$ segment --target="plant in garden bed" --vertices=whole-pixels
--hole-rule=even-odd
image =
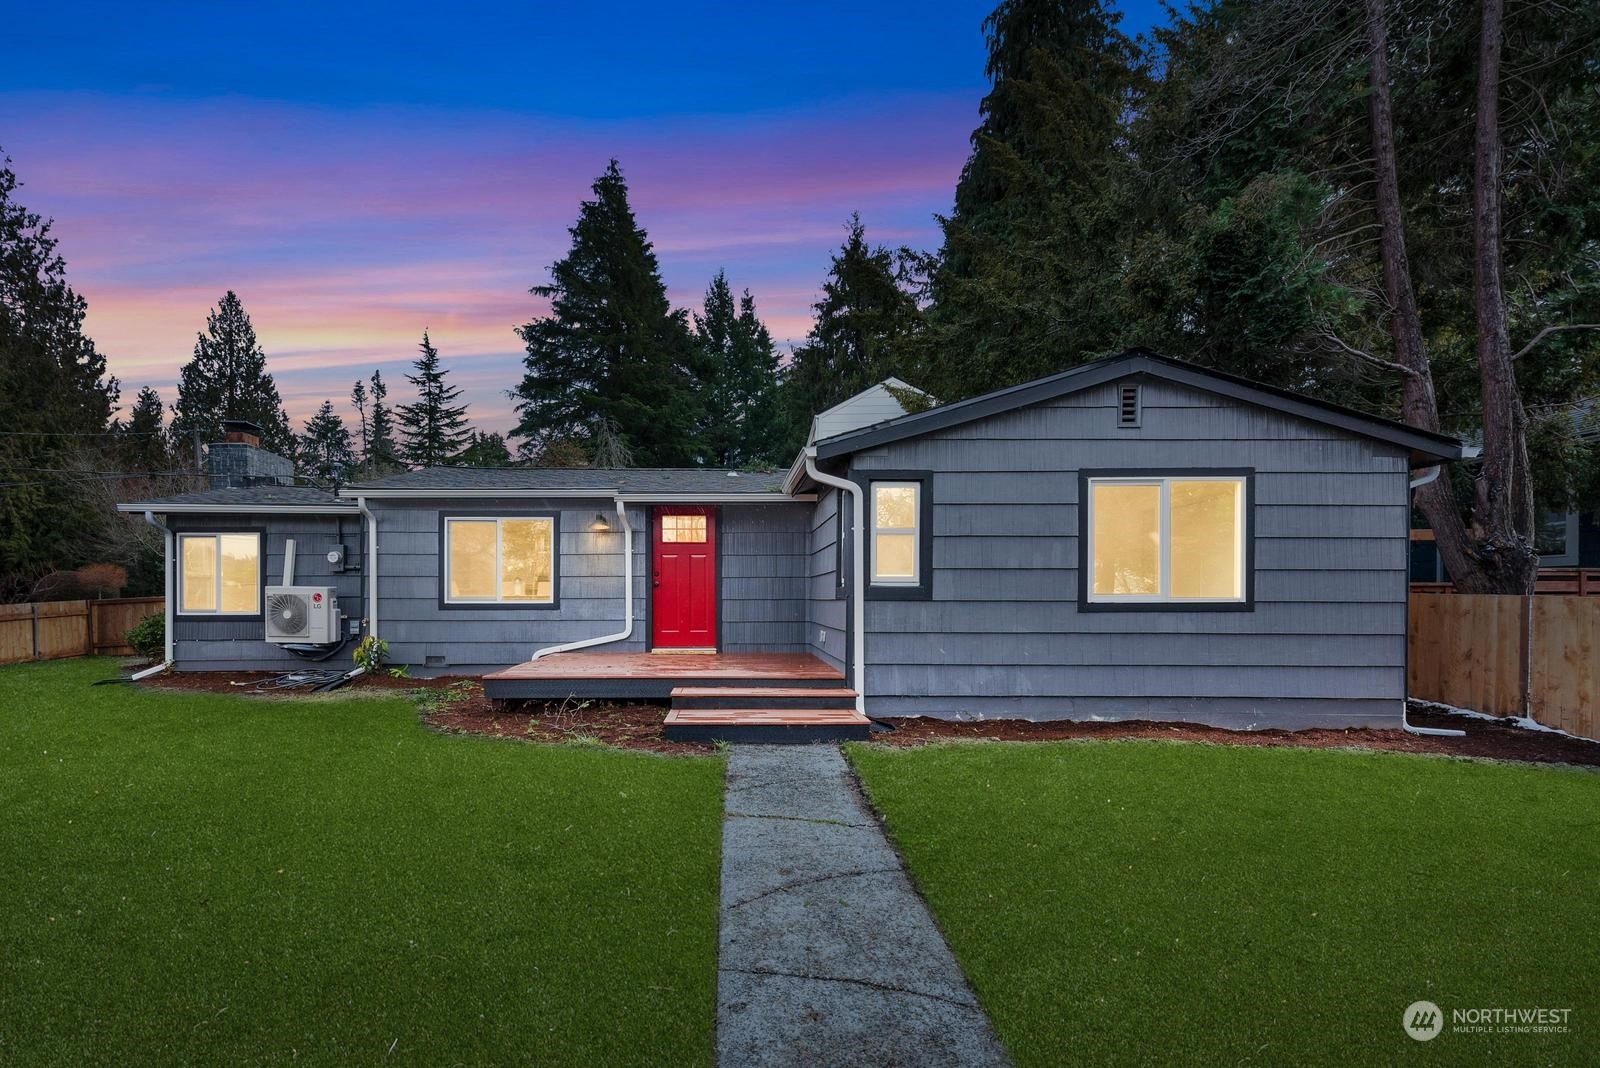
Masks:
[[[124,639],[137,655],[149,661],[155,661],[165,653],[165,623],[164,616],[160,614],[152,614],[144,617],[125,632]]]

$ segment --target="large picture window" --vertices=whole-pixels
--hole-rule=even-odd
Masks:
[[[178,534],[179,582],[178,613],[183,614],[216,615],[256,615],[260,613],[261,571],[261,535],[257,532],[245,533],[182,533]]]
[[[445,602],[459,604],[554,604],[556,600],[555,579],[555,519],[550,516],[532,517],[488,517],[448,518],[445,523]]]
[[[1179,476],[1135,476],[1091,477],[1086,479],[1086,564],[1087,602],[1114,605],[1160,604],[1243,605],[1247,600],[1247,533],[1248,481],[1245,475],[1198,474]]]

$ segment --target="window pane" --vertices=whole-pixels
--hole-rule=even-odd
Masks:
[[[501,522],[501,598],[511,600],[551,601],[553,597],[552,584],[552,521],[545,518],[531,519],[508,519]]]
[[[890,579],[913,580],[916,576],[916,555],[917,543],[916,536],[911,534],[879,534],[874,534],[873,575],[875,579]]]
[[[451,599],[473,599],[492,600],[495,596],[495,548],[496,524],[492,521],[450,521],[447,525],[449,560],[449,595]]]
[[[1156,485],[1134,485],[1098,483],[1091,485],[1091,512],[1093,553],[1093,593],[1097,595],[1158,595],[1160,591],[1160,487]]]
[[[221,555],[222,585],[220,611],[227,613],[253,614],[259,611],[259,570],[258,566],[259,538],[253,534],[228,534],[219,537]]]
[[[1239,521],[1242,484],[1234,480],[1222,481],[1175,481],[1171,488],[1171,596],[1186,598],[1237,599],[1242,598],[1242,586]]]
[[[707,517],[703,515],[667,515],[662,517],[662,542],[667,543],[705,543],[707,539]]]
[[[879,529],[888,528],[910,529],[917,525],[917,487],[913,485],[893,485],[875,484],[873,488],[874,502],[874,526]]]
[[[180,610],[184,612],[207,612],[216,610],[216,538],[209,536],[180,538],[182,583]]]

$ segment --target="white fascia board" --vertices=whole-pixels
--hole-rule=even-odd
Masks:
[[[572,489],[500,489],[478,488],[426,489],[355,489],[340,489],[339,494],[343,498],[392,499],[470,499],[537,498],[611,499],[617,496],[616,488]]]
[[[763,493],[701,494],[680,494],[646,493],[622,494],[617,497],[626,503],[721,504],[765,504],[795,501],[815,501],[815,494],[793,495],[781,492]]]
[[[148,512],[165,515],[204,514],[229,515],[245,514],[322,515],[339,515],[360,514],[356,507],[337,504],[315,505],[233,504],[134,504],[117,504],[117,511],[125,513],[142,514]]]

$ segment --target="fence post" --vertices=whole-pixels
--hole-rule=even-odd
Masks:
[[[1524,595],[1521,599],[1522,603],[1520,637],[1520,684],[1522,717],[1531,718],[1532,665],[1533,635],[1533,613],[1534,599],[1532,595]]]
[[[39,627],[39,607],[37,603],[32,603],[30,607],[31,635],[32,659],[36,661],[40,658]]]

